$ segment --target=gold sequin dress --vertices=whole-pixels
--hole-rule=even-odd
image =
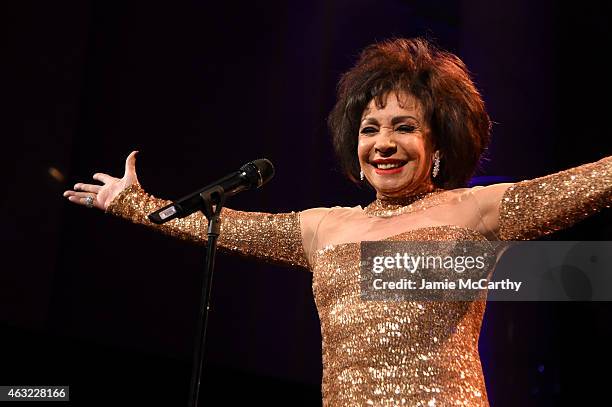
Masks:
[[[306,269],[313,271],[313,292],[321,323],[323,358],[323,406],[489,406],[478,350],[478,340],[486,304],[484,300],[457,302],[362,301],[360,294],[360,241],[472,241],[533,239],[566,227],[612,204],[612,156],[599,161],[531,180],[489,186],[440,191],[393,201],[376,200],[367,206],[322,208],[279,214],[244,212],[223,208],[219,246],[221,250]],[[131,185],[114,199],[107,211],[174,236],[205,244],[207,220],[200,213],[159,226],[149,222],[145,216],[170,202],[150,196],[138,185]],[[494,220],[486,216],[492,209],[497,216]]]

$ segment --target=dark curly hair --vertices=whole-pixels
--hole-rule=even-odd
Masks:
[[[438,176],[433,179],[434,185],[447,189],[465,187],[479,165],[480,158],[490,142],[491,121],[486,111],[481,95],[474,84],[464,63],[454,54],[444,51],[422,38],[408,39],[393,39],[371,45],[363,50],[356,65],[342,76],[338,86],[336,103],[328,118],[328,124],[332,134],[334,149],[348,178],[358,184],[360,167],[357,155],[358,134],[361,117],[369,102],[374,100],[379,109],[384,107],[386,96],[390,91],[405,92],[416,98],[422,106],[423,116],[431,130],[433,148],[441,151],[441,162]]]

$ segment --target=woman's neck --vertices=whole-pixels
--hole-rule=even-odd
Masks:
[[[418,196],[422,196],[432,192],[438,191],[443,188],[439,188],[432,184],[428,184],[411,190],[403,191],[399,193],[387,194],[381,192],[377,192],[376,199],[379,201],[387,202],[391,203],[395,202],[399,203],[403,201],[407,201],[414,200],[413,198]]]

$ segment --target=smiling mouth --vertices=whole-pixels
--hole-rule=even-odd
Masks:
[[[392,162],[379,163],[373,162],[369,163],[375,168],[375,173],[384,175],[385,174],[393,174],[401,172],[402,168],[408,162],[404,161],[390,161]]]
[[[398,168],[406,164],[404,163],[397,162],[395,163],[387,163],[381,164],[383,163],[378,164],[374,163],[372,164],[376,167],[375,168],[386,170],[384,169],[389,169]]]

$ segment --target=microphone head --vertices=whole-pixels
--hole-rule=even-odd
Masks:
[[[259,188],[270,180],[275,174],[275,170],[273,165],[270,160],[264,158],[255,160],[244,165],[240,169],[240,171],[243,171],[249,181],[251,188]]]

